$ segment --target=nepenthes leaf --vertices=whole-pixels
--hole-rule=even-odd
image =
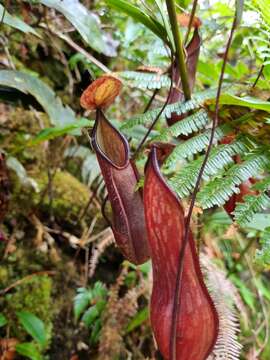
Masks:
[[[144,214],[143,202],[142,197],[140,192],[136,190],[138,179],[138,173],[135,166],[129,158],[129,145],[127,141],[121,133],[111,125],[104,115],[101,110],[97,110],[95,125],[91,136],[92,140],[92,145],[96,153],[108,192],[108,197],[112,206],[113,218],[113,223],[112,228],[116,242],[125,257],[133,263],[140,264],[146,261],[149,257],[147,237]]]
[[[174,318],[173,309],[176,285],[177,272],[180,250],[183,245],[185,226],[184,212],[180,202],[168,186],[161,174],[158,162],[158,149],[153,147],[147,164],[144,191],[144,199],[146,222],[148,233],[148,238],[153,267],[153,288],[150,314],[153,331],[160,351],[166,360],[170,360],[170,336],[172,321],[176,321],[177,331],[176,352],[178,360],[205,360],[210,353],[217,339],[218,327],[218,316],[212,300],[204,283],[194,242],[191,232],[185,253],[180,295],[181,299],[181,306],[177,319]]]

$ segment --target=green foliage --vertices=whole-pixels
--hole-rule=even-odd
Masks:
[[[78,31],[86,43],[95,50],[109,56],[113,56],[113,50],[104,39],[105,35],[101,30],[96,16],[91,12],[81,3],[77,0],[39,0],[39,2],[48,7],[53,8],[62,13],[72,24]]]
[[[204,109],[202,109],[187,117],[180,121],[179,121],[167,128],[161,129],[160,134],[154,137],[151,141],[164,142],[168,142],[172,137],[176,137],[180,135],[188,135],[199,130],[202,130],[210,120],[210,119],[207,113]]]
[[[190,111],[200,107],[206,100],[213,99],[216,91],[211,89],[212,90],[206,90],[195,94],[191,100],[184,102],[178,102],[173,104],[167,105],[163,112],[161,118],[165,119],[165,117],[170,117],[174,113],[180,115],[187,113]],[[121,127],[122,130],[128,129],[132,128],[137,125],[147,125],[151,124],[159,113],[161,109],[161,107],[149,111],[143,114],[135,116],[130,119],[124,123]]]
[[[76,122],[66,125],[60,126],[56,126],[51,128],[47,128],[40,131],[34,138],[29,141],[27,145],[29,146],[33,146],[45,141],[51,140],[62,136],[67,134],[74,133],[74,130],[80,129],[85,127],[89,127],[93,125],[93,122],[83,118],[81,119],[76,121]]]
[[[48,336],[47,335],[43,321],[41,320],[36,316],[29,312],[23,311],[16,313],[17,317],[18,317],[19,321],[29,335],[39,344],[41,348],[45,348],[46,346]]]
[[[74,310],[75,320],[77,321],[80,319],[91,332],[90,341],[91,344],[95,344],[98,340],[101,327],[101,316],[106,304],[107,293],[107,289],[101,282],[97,281],[92,288],[81,288],[77,289],[77,294],[74,299]]]
[[[267,227],[262,233],[260,237],[260,241],[261,249],[256,251],[255,258],[256,263],[262,266],[269,267],[270,263],[270,227]]]
[[[223,94],[221,97],[220,102],[221,104],[232,105],[247,107],[251,109],[263,110],[269,112],[270,112],[270,105],[268,101],[265,101],[258,98],[252,97],[240,97],[229,94]]]
[[[148,307],[145,307],[137,313],[129,323],[126,330],[126,333],[128,333],[132,331],[142,325],[149,317],[149,311]]]
[[[4,314],[0,313],[0,327],[2,327],[6,325],[7,323],[7,319]]]
[[[0,20],[5,24],[10,26],[27,34],[29,33],[34,35],[40,37],[40,35],[34,29],[19,18],[14,16],[10,15],[8,11],[0,3]]]
[[[32,319],[38,318],[37,322],[30,323],[29,327],[27,331],[30,332],[32,326],[37,323],[41,330],[41,334],[32,335],[35,333],[31,333],[31,336],[38,339],[42,346],[45,345],[45,339],[48,342],[51,336],[52,326],[52,321],[54,313],[52,299],[52,280],[47,276],[35,276],[18,285],[16,292],[6,295],[5,299],[6,303],[5,311],[4,312],[7,318],[12,334],[22,340],[25,340],[25,334],[20,329],[16,314],[21,315],[20,319],[20,323],[26,326],[28,321]],[[29,317],[24,315],[30,313]],[[41,321],[45,325],[40,325]],[[45,330],[43,330],[43,326],[45,326]],[[47,334],[45,338],[45,333]]]
[[[270,165],[269,158],[264,151],[259,152],[255,152],[252,154],[247,156],[243,162],[239,164],[234,164],[224,175],[226,176],[215,178],[205,185],[198,195],[198,200],[203,208],[210,208],[216,205],[220,206],[224,204],[233,194],[239,192],[238,187],[239,185],[253,176],[257,176],[259,172],[266,168]]]
[[[234,212],[234,215],[235,221],[241,226],[249,225],[248,224],[253,218],[255,214],[259,212],[268,208],[269,208],[270,204],[270,200],[269,196],[264,193],[260,193],[259,195],[248,195],[244,197],[244,203],[237,203],[237,205]]]
[[[0,84],[8,87],[15,88],[20,91],[24,93],[29,93],[34,96],[48,114],[50,118],[52,124],[57,126],[61,126],[73,124],[77,121],[74,113],[72,109],[67,106],[64,106],[59,98],[55,94],[49,86],[39,79],[31,75],[19,71],[7,70],[0,70]]]
[[[215,148],[211,150],[210,156],[205,168],[205,171],[203,175],[203,179],[206,180],[210,177],[217,174],[225,167],[233,163],[233,157],[237,154],[243,154],[247,149],[243,141],[240,140],[240,139],[229,145],[220,145]],[[193,189],[195,185],[198,174],[201,167],[204,159],[204,154],[195,160],[189,163],[184,167],[170,179],[170,183],[172,187],[176,192],[182,198],[188,195]]]
[[[156,35],[160,38],[165,42],[167,42],[167,33],[165,29],[161,23],[151,15],[142,10],[138,7],[125,0],[105,0],[106,3],[111,7],[117,10],[118,11],[124,12],[126,15],[130,16],[136,21],[144,25]]]
[[[142,89],[160,89],[164,87],[167,88],[169,87],[171,82],[169,77],[166,75],[148,72],[130,71],[125,71],[121,72],[116,73],[123,79],[129,82],[128,83],[128,84],[134,87]]]
[[[22,355],[27,358],[33,360],[43,360],[43,358],[40,351],[35,343],[29,342],[24,342],[26,343],[21,343],[16,345],[16,352],[21,355]]]
[[[208,146],[211,132],[211,130],[207,130],[201,134],[197,135],[186,141],[177,146],[172,153],[168,158],[166,162],[166,166],[170,166],[179,160],[189,157],[198,153],[205,149]],[[214,145],[220,140],[228,133],[231,131],[230,126],[225,125],[217,128],[215,132],[214,139]]]

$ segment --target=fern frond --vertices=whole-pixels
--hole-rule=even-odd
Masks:
[[[239,333],[239,322],[236,309],[239,299],[238,292],[234,285],[226,276],[224,271],[212,263],[210,258],[203,254],[201,257],[202,268],[206,278],[207,286],[214,303],[219,316],[219,332],[217,341],[211,354],[207,360],[236,360],[240,359],[240,354],[242,346],[237,339],[237,333]]]
[[[260,265],[267,266],[269,266],[270,264],[270,227],[269,227],[265,229],[261,235],[260,240],[261,248],[260,250],[256,250],[255,258],[255,262]]]
[[[202,92],[195,94],[192,99],[185,102],[178,102],[173,104],[167,105],[161,116],[161,119],[165,119],[165,117],[170,117],[172,113],[176,113],[177,115],[181,115],[200,107],[206,100],[214,99],[216,93],[216,89],[209,89]],[[140,125],[144,125],[146,126],[151,124],[159,113],[161,109],[161,107],[154,109],[142,114],[135,116],[123,123],[121,130],[133,128],[135,126]]]
[[[154,89],[169,88],[170,86],[171,81],[169,77],[169,76],[162,74],[146,72],[132,71],[125,71],[121,72],[118,72],[117,75],[118,75],[129,83],[131,86],[143,89]]]
[[[244,226],[253,219],[254,215],[257,213],[270,207],[270,198],[264,193],[262,193],[258,195],[248,195],[244,197],[244,202],[242,203],[237,203],[236,207],[233,214],[234,214],[234,218],[236,221],[240,226]]]
[[[222,169],[229,164],[233,163],[233,156],[237,154],[244,154],[247,148],[243,141],[239,139],[233,143],[228,145],[220,145],[213,149],[212,149],[203,175],[203,179],[208,179],[210,175],[215,175]],[[204,159],[204,154],[195,160],[191,162],[183,168],[176,174],[170,179],[170,183],[173,189],[176,191],[180,198],[188,196],[193,189],[195,185],[202,163]]]
[[[191,156],[201,152],[208,146],[211,133],[210,129],[198,135],[197,135],[175,147],[175,148],[166,161],[166,166],[171,166],[180,159],[183,159]],[[216,129],[214,137],[213,144],[216,144],[220,140],[228,133],[231,131],[231,127],[227,125],[223,125]]]
[[[224,177],[217,178],[212,180],[202,188],[198,195],[198,200],[204,209],[212,207],[216,205],[221,206],[235,193],[239,192],[238,186],[242,183],[250,178],[250,177],[255,176],[266,167],[269,166],[270,162],[269,159],[263,151],[257,151],[246,157],[246,160],[239,164],[235,164],[229,169]]]
[[[159,135],[154,137],[151,142],[167,142],[173,137],[177,137],[180,135],[188,135],[192,133],[200,130],[204,128],[209,121],[211,121],[211,120],[207,113],[204,109],[202,109],[197,112],[196,113],[189,116],[182,120],[177,122],[171,126],[167,128],[162,129]]]

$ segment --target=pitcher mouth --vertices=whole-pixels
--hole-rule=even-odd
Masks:
[[[129,163],[129,157],[130,153],[129,148],[129,144],[127,140],[107,119],[101,110],[98,109],[96,113],[96,119],[94,127],[91,134],[91,142],[94,149],[100,156],[112,166],[117,169],[121,170],[127,167]],[[103,126],[103,129],[100,127]],[[106,134],[106,130],[108,133]]]

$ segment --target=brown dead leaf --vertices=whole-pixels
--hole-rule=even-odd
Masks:
[[[15,358],[16,350],[16,346],[18,342],[19,341],[15,338],[12,338],[8,339],[0,339],[0,360],[12,360]]]

